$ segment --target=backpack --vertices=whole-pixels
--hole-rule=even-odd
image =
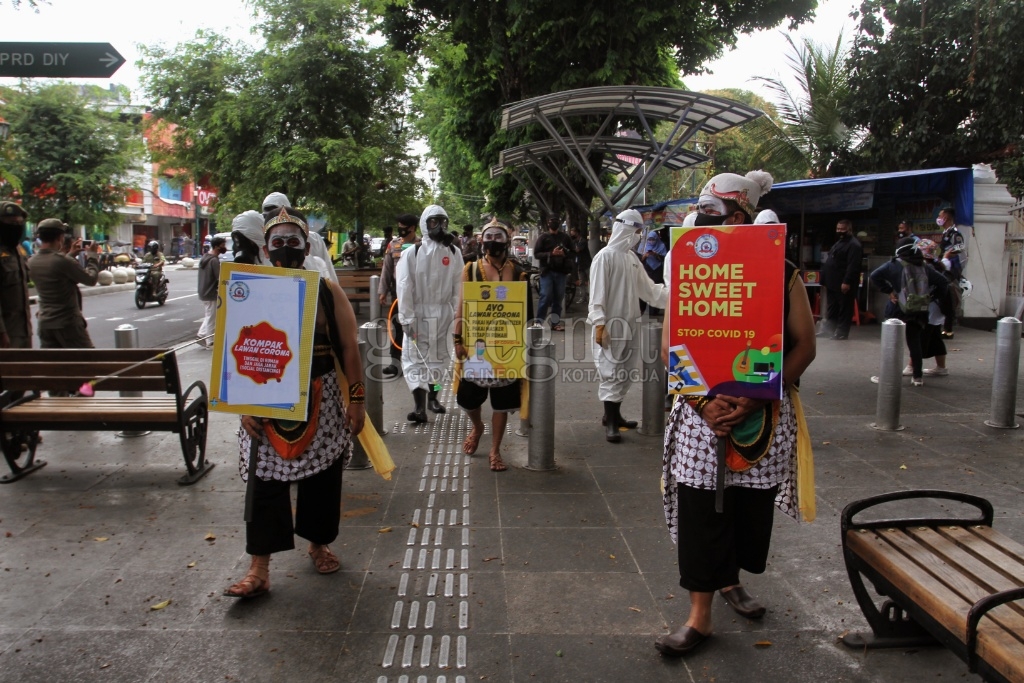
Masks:
[[[898,297],[900,310],[906,314],[912,314],[927,313],[931,299],[927,270],[924,265],[916,265],[902,260],[901,286]]]

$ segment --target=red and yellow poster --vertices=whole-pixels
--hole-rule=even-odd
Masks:
[[[782,344],[784,320],[785,225],[744,225],[731,226],[678,227],[671,230],[671,276],[666,272],[666,281],[671,283],[669,307],[669,391],[676,394],[741,396],[764,399],[780,399],[782,395]]]
[[[469,357],[463,364],[462,376],[467,379],[516,379],[525,377],[525,330],[527,315],[527,284],[523,282],[488,282],[468,281],[463,283],[463,327],[462,332]]]

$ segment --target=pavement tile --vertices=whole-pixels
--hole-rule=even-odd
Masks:
[[[41,628],[28,630],[20,639],[5,650],[0,661],[0,680],[28,683],[51,683],[55,681],[110,681],[123,682],[156,680],[163,664],[168,658],[176,658],[176,646],[181,637],[178,631],[144,631],[116,628],[75,629],[63,627]]]

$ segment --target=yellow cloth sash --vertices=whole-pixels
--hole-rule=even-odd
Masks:
[[[793,385],[790,389],[790,397],[793,405],[797,426],[797,495],[800,513],[803,520],[811,523],[816,517],[816,505],[813,452],[811,440],[799,394],[799,389]]]
[[[397,468],[385,444],[368,416],[366,416],[363,428],[357,436],[360,443],[367,455],[376,473],[386,480],[391,480],[391,473]],[[342,400],[343,408],[347,408],[348,400],[348,381],[340,365],[339,359],[335,358],[335,364]]]

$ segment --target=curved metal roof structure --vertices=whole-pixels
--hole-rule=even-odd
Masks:
[[[676,170],[700,163],[707,158],[683,147],[699,132],[715,134],[758,118],[762,112],[741,103],[718,97],[668,88],[643,86],[606,86],[553,93],[507,105],[502,112],[502,129],[512,129],[531,124],[539,124],[551,136],[548,140],[505,150],[498,165],[492,168],[492,176],[508,170],[540,200],[537,184],[531,174],[531,168],[543,174],[586,211],[590,209],[566,179],[561,168],[567,160],[575,165],[610,211],[621,198],[630,204],[661,167],[668,166]],[[612,197],[607,194],[600,179],[600,170],[620,170],[628,176]],[[670,121],[674,123],[665,143],[655,139],[652,122]],[[604,161],[607,156],[617,160],[619,155],[635,157],[643,162],[628,170]],[[597,132],[577,135],[581,117],[597,118]],[[621,123],[637,127],[640,139],[614,137]],[[592,168],[590,156],[603,152],[601,169]],[[620,144],[628,146],[629,151],[616,150]],[[615,145],[601,141],[613,140]]]

